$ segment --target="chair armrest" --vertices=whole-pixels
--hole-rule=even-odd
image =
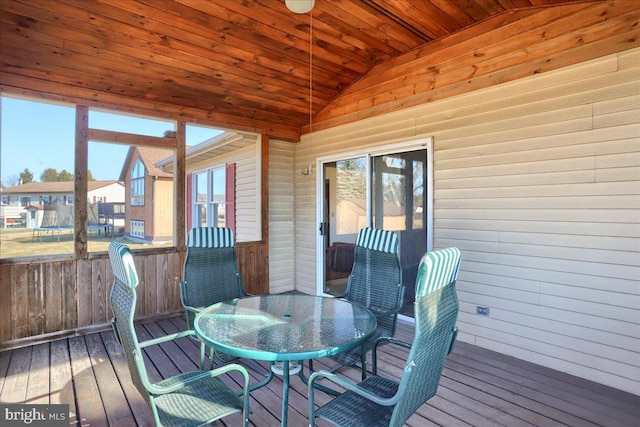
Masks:
[[[448,355],[452,353],[458,334],[459,330],[457,326],[453,328],[453,333],[449,348],[447,354]]]
[[[181,303],[184,305],[182,306],[186,306],[185,301],[186,297],[185,296],[185,282],[183,279],[179,284],[179,292]]]
[[[248,293],[244,287],[244,284],[242,276],[241,277],[240,273],[237,273],[241,294],[244,297],[250,297],[255,295]]]
[[[195,332],[192,330],[183,331],[152,339],[139,343],[140,348],[143,348],[155,345],[174,340],[180,338],[188,336],[195,336]]]
[[[309,396],[312,396],[314,389],[314,384],[317,379],[321,378],[325,378],[345,389],[353,392],[371,401],[384,406],[390,406],[395,405],[399,400],[400,396],[398,392],[393,396],[389,398],[383,398],[361,387],[360,385],[336,375],[327,371],[316,371],[309,379],[308,388]]]
[[[145,387],[151,394],[159,395],[171,393],[181,389],[193,383],[222,375],[233,371],[237,371],[241,373],[244,379],[244,384],[243,389],[247,394],[249,383],[249,375],[246,368],[238,364],[229,364],[209,371],[195,371],[200,373],[198,374],[187,378],[170,386],[158,386],[156,382],[155,384],[146,381]]]
[[[404,348],[409,349],[411,348],[411,344],[394,338],[388,337],[378,337],[374,342],[372,349],[372,371],[373,375],[377,375],[377,350],[380,345],[388,344],[392,344],[397,345]]]
[[[404,297],[404,291],[405,287],[399,283],[399,288],[398,297],[396,303],[396,307],[390,310],[377,310],[373,305],[368,308],[378,317],[390,316],[394,315],[399,314],[402,309],[403,305]]]
[[[373,347],[373,350],[376,351],[378,347],[384,343],[385,344],[391,344],[398,345],[407,349],[411,349],[411,344],[404,341],[400,340],[390,337],[380,337],[375,340]]]
[[[193,314],[197,314],[205,307],[200,307],[200,308],[187,305],[183,304],[183,306],[185,309],[186,310],[195,313]]]
[[[378,310],[374,307],[369,306],[371,307],[368,307],[377,318],[391,316],[395,315],[399,313],[401,309],[401,306],[393,309],[384,311],[380,310]]]
[[[194,307],[186,303],[185,286],[185,281],[181,281],[180,284],[179,288],[180,292],[180,299],[182,304],[184,308],[197,314],[197,313],[205,307],[200,308]]]
[[[348,296],[350,292],[352,277],[352,276],[350,273],[347,279],[347,285],[343,294],[337,295],[335,295],[335,298],[347,299],[348,301]]]

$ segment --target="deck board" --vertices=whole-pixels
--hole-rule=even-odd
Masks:
[[[109,426],[107,417],[95,376],[93,368],[84,336],[69,338],[69,348],[73,381],[78,419],[81,425],[89,424],[96,427]]]
[[[406,426],[417,427],[451,426],[456,427],[534,426],[623,427],[640,425],[640,397],[498,353],[463,343],[457,343],[447,362],[437,395],[419,409],[407,422]],[[122,349],[110,330],[7,351],[0,353],[0,400],[4,403],[68,403],[70,407],[70,425],[83,425],[120,427],[153,425],[153,418],[147,404],[132,383]],[[144,349],[144,355],[151,380],[157,381],[166,376],[197,368],[199,361],[200,345],[190,338],[182,338],[176,341]],[[276,377],[269,385],[251,393],[251,425],[259,427],[279,426],[281,414],[282,378]],[[308,403],[306,386],[296,376],[291,378],[288,414],[290,427],[307,426]],[[187,327],[183,319],[175,317],[136,325],[140,338],[149,339],[180,331]],[[382,346],[379,356],[379,369],[386,375],[399,376],[408,350],[392,346]],[[249,371],[251,384],[263,379],[267,372],[268,363],[248,360],[239,360]],[[397,337],[410,342],[413,335],[413,325],[400,322]],[[241,376],[234,374],[222,377],[233,389],[240,389]],[[224,426],[238,426],[241,420],[240,413],[221,420],[218,424]],[[353,368],[342,368],[338,373],[357,382],[361,374]],[[336,365],[329,359],[314,360],[314,369],[328,369]],[[331,398],[322,392],[316,394],[316,403],[322,405]],[[319,427],[328,425],[320,420]]]
[[[34,404],[49,404],[49,388],[50,384],[49,377],[49,343],[42,344],[34,345],[32,349],[31,360],[29,368],[29,374],[25,401]]]
[[[109,425],[130,425],[134,424],[134,418],[132,413],[128,406],[127,400],[119,383],[115,372],[115,368],[111,362],[101,338],[100,334],[92,334],[86,336],[86,342],[100,394]]]
[[[69,419],[71,425],[77,425],[77,413],[75,403],[75,391],[73,385],[73,379],[70,362],[68,340],[58,340],[50,343],[50,364],[49,375],[50,379],[49,398],[49,403],[54,404],[69,404]]]
[[[17,349],[10,359],[8,363],[6,376],[0,396],[0,401],[4,403],[20,403],[26,401],[26,393],[28,382],[29,367],[31,359],[32,347]]]
[[[145,400],[135,387],[130,378],[128,367],[123,352],[122,348],[116,339],[114,334],[109,331],[100,334],[109,358],[112,364],[119,384],[122,388],[122,393],[127,402],[127,406],[133,415],[136,424],[141,426],[153,424],[153,417],[149,409]]]

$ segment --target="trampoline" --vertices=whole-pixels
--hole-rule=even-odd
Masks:
[[[56,202],[48,205],[45,205],[42,220],[38,227],[33,228],[32,237],[32,241],[38,239],[42,242],[42,237],[48,233],[52,236],[57,235],[58,242],[60,242],[60,237],[64,232],[69,231],[73,236],[74,224],[74,205],[64,205]],[[99,236],[103,230],[106,236],[113,235],[113,224],[100,222],[99,217],[97,204],[90,204],[88,207],[88,232],[97,231]]]

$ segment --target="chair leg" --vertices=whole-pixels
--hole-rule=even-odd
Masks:
[[[362,376],[362,380],[365,380],[367,375],[366,364],[366,353],[363,351],[361,355],[361,360]]]
[[[201,343],[200,348],[200,359],[199,368],[200,370],[204,370],[204,361],[206,349],[204,343]]]

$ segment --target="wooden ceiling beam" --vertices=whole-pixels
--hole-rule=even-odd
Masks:
[[[157,148],[176,150],[177,143],[175,137],[159,137],[126,133],[110,131],[98,129],[93,129],[89,128],[88,131],[88,141],[140,146],[151,146]]]

